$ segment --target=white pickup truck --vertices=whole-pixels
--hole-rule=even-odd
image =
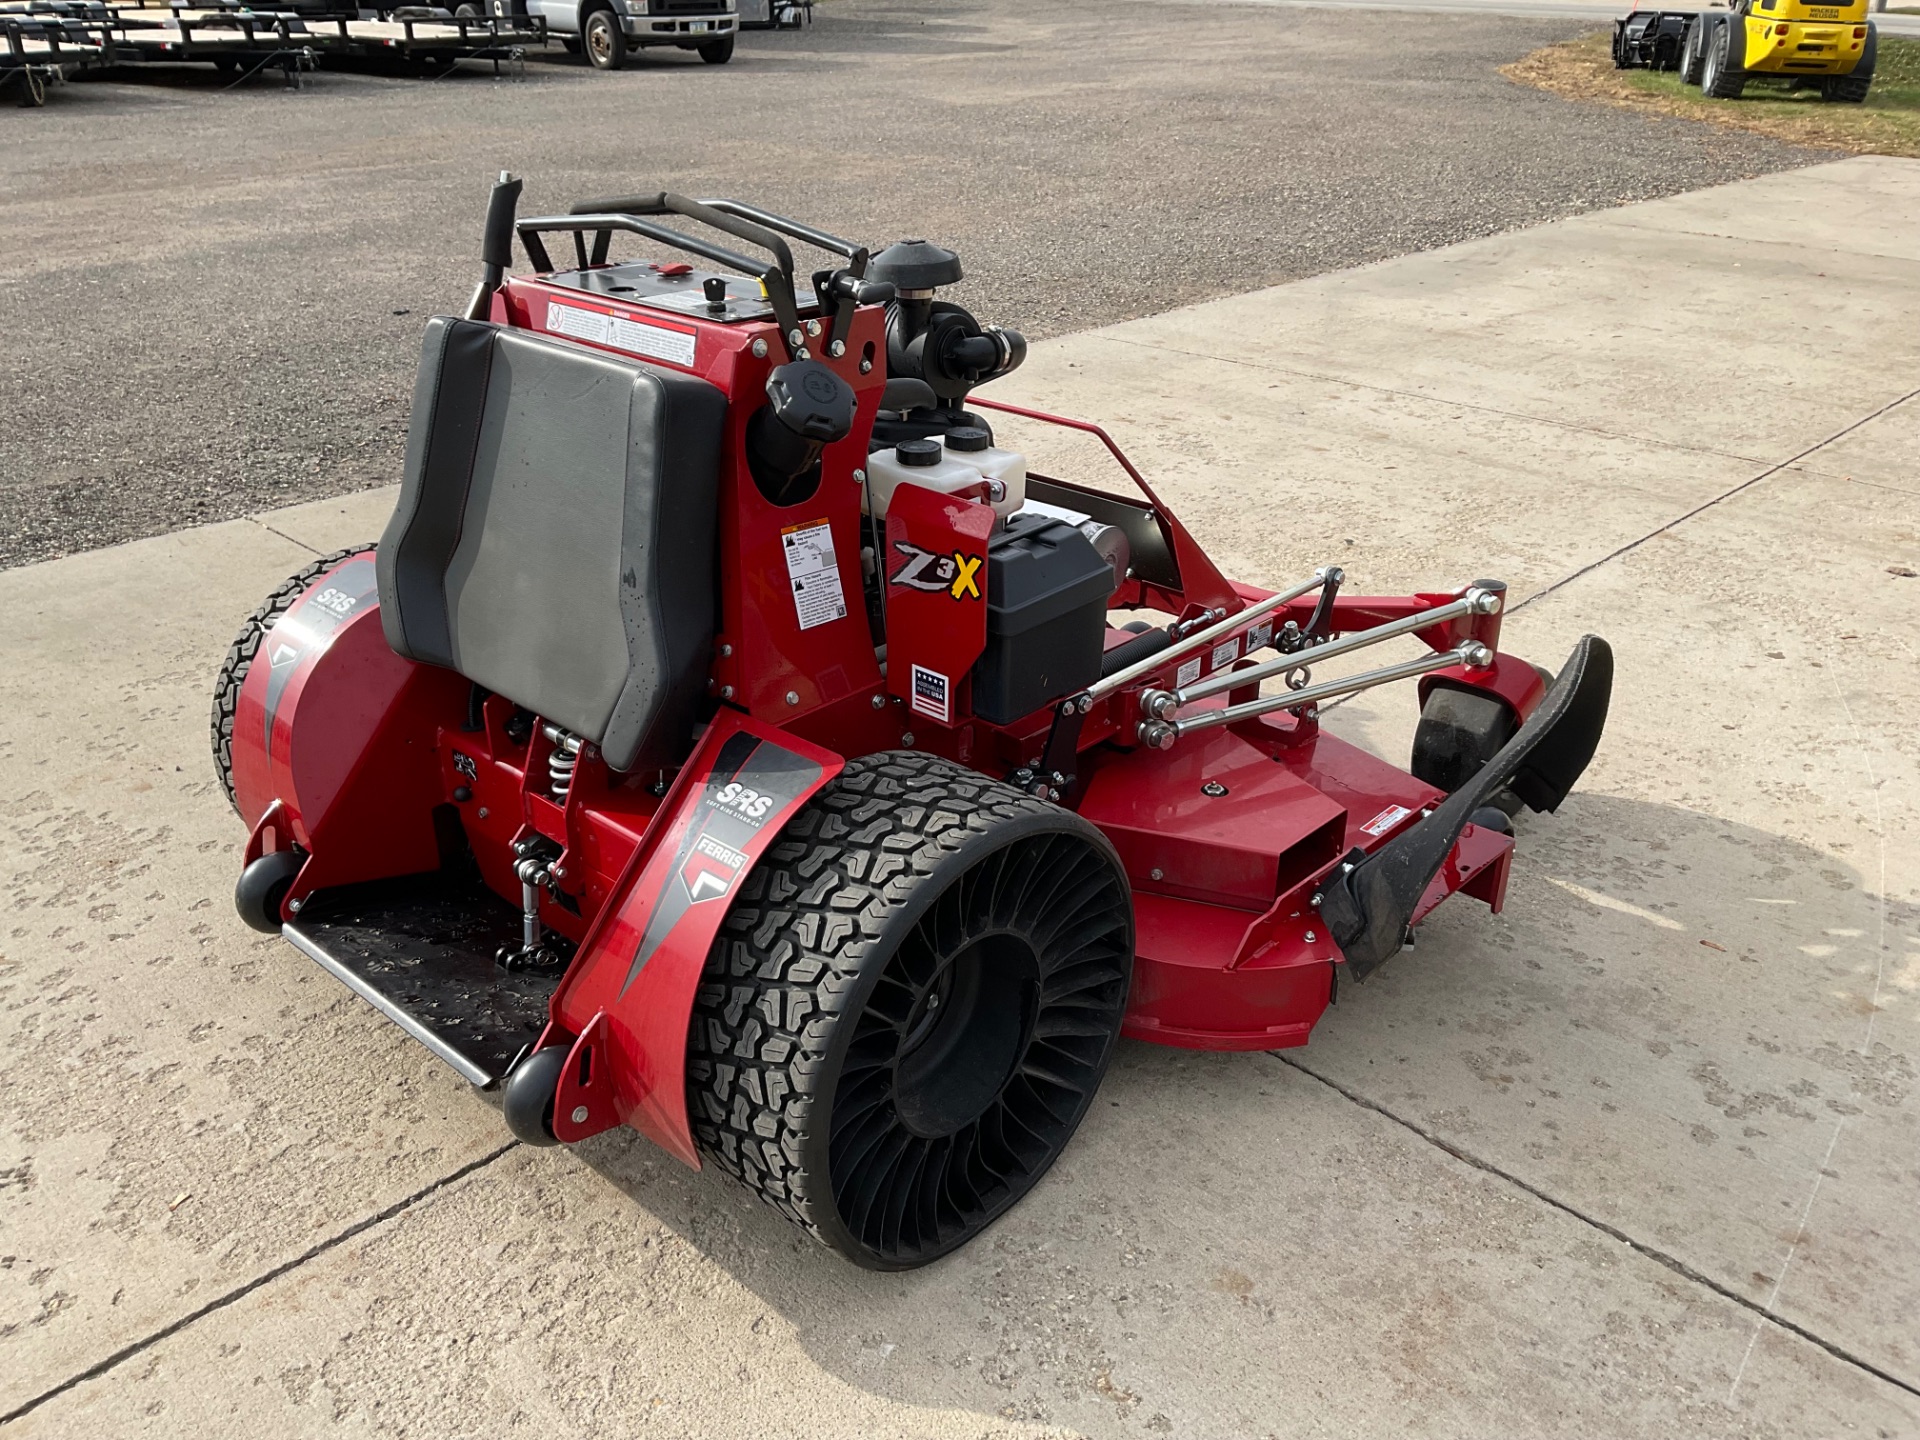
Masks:
[[[695,51],[709,64],[725,64],[731,57],[740,20],[732,0],[523,0],[528,14],[545,19],[549,34],[556,36],[570,53],[584,52],[593,67],[609,70],[621,68],[632,48],[669,45]]]

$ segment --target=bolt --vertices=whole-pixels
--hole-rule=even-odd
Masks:
[[[822,328],[819,320],[808,320],[805,325],[806,332],[809,337],[818,337],[822,332]]]
[[[860,363],[858,368],[861,374],[869,374],[873,367],[872,361],[864,359]]]
[[[585,1124],[591,1115],[589,1109],[586,1105],[575,1106],[571,1113],[571,1121],[577,1125]]]
[[[886,706],[886,699],[884,695],[876,693],[872,698],[872,707],[876,710],[883,710]]]
[[[800,705],[800,697],[796,691],[789,690],[785,697],[787,705],[794,706]]]
[[[723,658],[730,657],[733,653],[733,646],[729,643],[724,643],[720,646],[719,653]]]
[[[765,339],[757,339],[752,342],[751,353],[756,358],[765,358],[768,353],[768,347]]]
[[[901,738],[901,743],[904,748],[913,748],[915,741],[913,733],[909,731],[904,733]]]
[[[488,808],[483,806],[478,811],[478,818],[483,820],[488,818],[489,814]]]
[[[1063,788],[1066,783],[1066,777],[1060,772],[1056,771],[1051,773],[1050,780],[1053,786],[1057,788]]]
[[[721,698],[729,700],[734,697],[734,687],[730,685],[721,686],[720,694]]]
[[[1223,797],[1229,793],[1227,786],[1216,780],[1212,780],[1205,783],[1201,788],[1203,795],[1214,798]]]
[[[1304,934],[1304,940],[1310,943],[1314,942],[1317,938],[1316,932],[1312,930],[1307,930]]]
[[[863,468],[855,468],[852,472],[852,478],[856,484],[865,484],[868,476]]]
[[[835,359],[842,358],[846,352],[844,342],[836,339],[828,346],[828,353],[830,357]]]
[[[937,1009],[940,1003],[938,993],[932,993],[927,996],[926,1008],[930,1011]]]
[[[787,333],[787,340],[790,347],[797,351],[804,349],[805,337],[801,329],[796,327]]]
[[[304,907],[304,899],[296,899],[288,902],[287,908],[291,913],[298,914]]]
[[[1316,892],[1311,898],[1310,905],[1316,908],[1320,906],[1324,898],[1322,893]]]
[[[1320,713],[1319,709],[1317,705],[1308,705],[1302,713],[1302,719],[1308,721],[1317,721],[1319,717]]]
[[[1155,867],[1150,870],[1150,879],[1156,881],[1160,881],[1164,879],[1164,873],[1161,868]]]

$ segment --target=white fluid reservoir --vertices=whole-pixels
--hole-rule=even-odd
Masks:
[[[1027,463],[1025,454],[993,447],[989,433],[983,428],[968,426],[949,430],[941,437],[949,455],[975,467],[985,476],[1000,485],[991,501],[998,517],[1003,519],[1020,510],[1025,502]]]
[[[870,453],[866,467],[868,476],[863,499],[863,510],[875,516],[885,516],[895,488],[906,482],[944,494],[971,491],[969,498],[986,498],[987,478],[980,469],[957,455],[951,455],[934,439],[913,439]]]

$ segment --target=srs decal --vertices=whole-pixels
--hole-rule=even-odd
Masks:
[[[323,577],[316,588],[308,591],[274,626],[265,643],[269,672],[265,703],[265,754],[271,759],[275,715],[287,686],[302,661],[325,650],[341,627],[376,598],[376,570],[372,552],[349,559]]]
[[[649,916],[620,993],[624,995],[676,925],[694,906],[729,897],[749,865],[749,849],[771,816],[778,815],[814,784],[823,769],[818,763],[744,731],[732,735],[721,748],[712,771],[704,781],[702,795],[678,843],[670,880]]]

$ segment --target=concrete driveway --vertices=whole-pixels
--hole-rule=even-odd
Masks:
[[[1557,815],[1526,820],[1505,915],[1456,901],[1294,1053],[1222,1057],[1127,1045],[1066,1160],[978,1245],[924,1272],[868,1276],[815,1248],[716,1174],[689,1174],[632,1136],[540,1153],[509,1144],[495,1110],[323,973],[237,924],[227,899],[240,835],[208,771],[208,679],[241,615],[309,555],[377,533],[386,500],[361,494],[0,573],[0,775],[14,847],[0,993],[0,1413],[20,1436],[302,1434],[784,1436],[1896,1436],[1920,1432],[1919,854],[1920,682],[1920,163],[1861,158],[1579,218],[1042,343],[1004,394],[1107,420],[1217,556],[1269,583],[1334,558],[1364,590],[1504,577],[1522,601],[1505,628],[1510,647],[1553,665],[1587,628],[1611,638],[1620,664],[1610,736],[1584,786]],[[1402,758],[1412,699],[1396,689],[1333,710],[1329,724]]]

